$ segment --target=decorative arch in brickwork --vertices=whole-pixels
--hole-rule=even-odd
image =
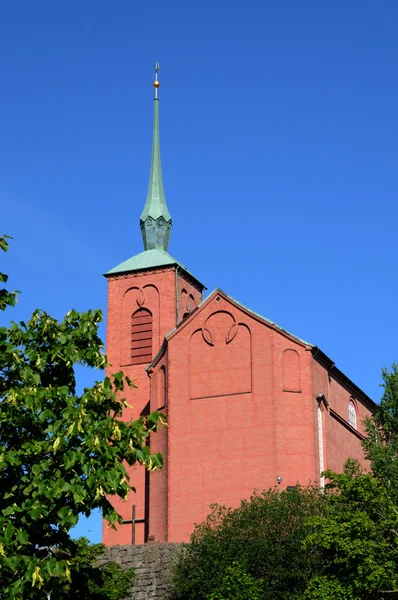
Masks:
[[[208,317],[202,328],[195,331],[191,337],[189,347],[189,368],[190,398],[194,399],[250,393],[252,378],[251,336],[250,330],[245,324],[237,322],[231,313],[224,311],[217,311]]]
[[[188,293],[186,289],[182,288],[180,296],[180,300],[181,306],[180,306],[182,318],[186,318],[190,314],[197,304],[194,297],[192,293]]]
[[[300,362],[300,358],[299,354],[296,350],[292,349],[286,349],[283,353],[283,390],[290,392],[301,392],[301,383]]]

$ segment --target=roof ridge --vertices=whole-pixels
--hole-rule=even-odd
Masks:
[[[286,329],[282,327],[275,322],[262,315],[251,309],[228,294],[220,288],[216,288],[212,293],[219,292],[235,304],[251,314],[271,325],[277,328],[277,329],[293,338],[306,345],[306,346],[315,347],[315,345],[292,333]]]
[[[192,313],[196,312],[207,303],[211,301],[212,297],[217,294],[221,294],[226,299],[233,303],[239,308],[244,310],[255,317],[268,324],[274,327],[282,333],[296,340],[300,343],[311,348],[315,347],[314,345],[295,335],[288,331],[269,319],[252,310],[228,294],[220,288],[215,288],[208,296],[199,303]],[[176,332],[185,321],[182,321],[167,333],[164,339],[167,339],[171,334]]]

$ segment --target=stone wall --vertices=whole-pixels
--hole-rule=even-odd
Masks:
[[[109,547],[105,557],[100,561],[103,564],[109,561],[119,563],[124,570],[134,567],[136,573],[136,577],[133,581],[131,593],[127,600],[145,600],[149,599],[160,600],[166,600],[170,584],[171,569],[179,549],[179,544],[169,543],[151,543],[142,545],[124,545]]]

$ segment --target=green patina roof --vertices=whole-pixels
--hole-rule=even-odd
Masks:
[[[196,281],[198,281],[186,268],[183,264],[178,261],[165,251],[156,249],[146,250],[132,257],[105,273],[106,276],[130,272],[142,270],[159,267],[176,265],[182,269]]]
[[[162,216],[166,221],[170,221],[171,217],[167,207],[163,184],[161,164],[160,153],[159,124],[159,101],[155,98],[154,105],[154,120],[153,133],[152,156],[149,185],[146,201],[141,217],[141,221],[145,221],[149,216],[155,220]]]
[[[154,104],[154,119],[153,134],[152,157],[148,192],[145,205],[140,218],[140,226],[145,250],[156,249],[167,251],[172,223],[171,217],[167,207],[163,185],[160,152],[159,129],[159,100],[155,97]]]

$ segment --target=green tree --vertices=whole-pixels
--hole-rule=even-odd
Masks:
[[[319,571],[320,551],[315,547],[303,551],[302,545],[310,530],[307,519],[311,516],[324,514],[327,506],[327,497],[318,488],[304,488],[279,493],[274,489],[255,494],[248,500],[244,500],[237,509],[229,509],[215,505],[205,522],[195,528],[190,544],[184,547],[175,569],[172,596],[173,600],[222,600],[232,600],[236,598],[287,599],[301,598],[309,580]]]
[[[310,581],[303,597],[307,600],[336,599],[361,600],[381,597],[398,589],[398,513],[382,481],[373,474],[362,472],[358,464],[351,460],[347,462],[343,475],[328,471],[324,474],[329,480],[327,489],[334,492],[329,496],[327,514],[321,517],[315,516],[308,521],[312,529],[304,542],[304,550],[313,552],[315,548],[322,555],[321,568]]]
[[[382,481],[389,494],[393,497],[395,504],[398,504],[398,364],[393,364],[391,370],[383,369],[382,373],[384,393],[380,403],[376,408],[373,417],[366,420],[365,425],[367,433],[367,438],[363,443],[366,458],[370,460],[373,473]]]
[[[98,335],[98,325],[102,317],[100,310],[78,313],[72,309],[60,323],[43,311],[36,310],[28,322],[0,328],[0,597],[8,600],[24,598],[61,598],[62,581],[72,581],[73,559],[78,549],[68,532],[76,523],[80,512],[87,516],[98,507],[110,525],[122,520],[107,498],[114,495],[125,498],[131,489],[125,465],[143,464],[148,470],[162,467],[161,455],[151,453],[147,443],[149,435],[162,423],[162,416],[156,412],[135,421],[125,422],[120,420],[125,403],[122,397],[124,388],[133,386],[133,382],[121,372],[105,378],[79,394],[76,389],[75,367],[80,366],[103,370],[108,366],[102,343]],[[16,293],[0,289],[0,309],[15,305]],[[7,250],[7,239],[3,237],[0,242],[0,249]],[[6,282],[7,276],[0,274],[1,281]]]
[[[317,548],[322,552],[324,569],[321,576],[313,578],[308,587],[305,597],[313,599],[334,598],[360,599],[398,596],[398,364],[393,364],[391,370],[383,369],[382,373],[384,393],[380,403],[375,409],[373,416],[365,421],[367,436],[363,443],[365,457],[371,462],[371,473],[362,472],[354,461],[348,461],[343,474],[325,472],[330,481],[327,487],[334,492],[331,496],[327,518],[311,520],[314,530],[304,543],[306,548]]]

